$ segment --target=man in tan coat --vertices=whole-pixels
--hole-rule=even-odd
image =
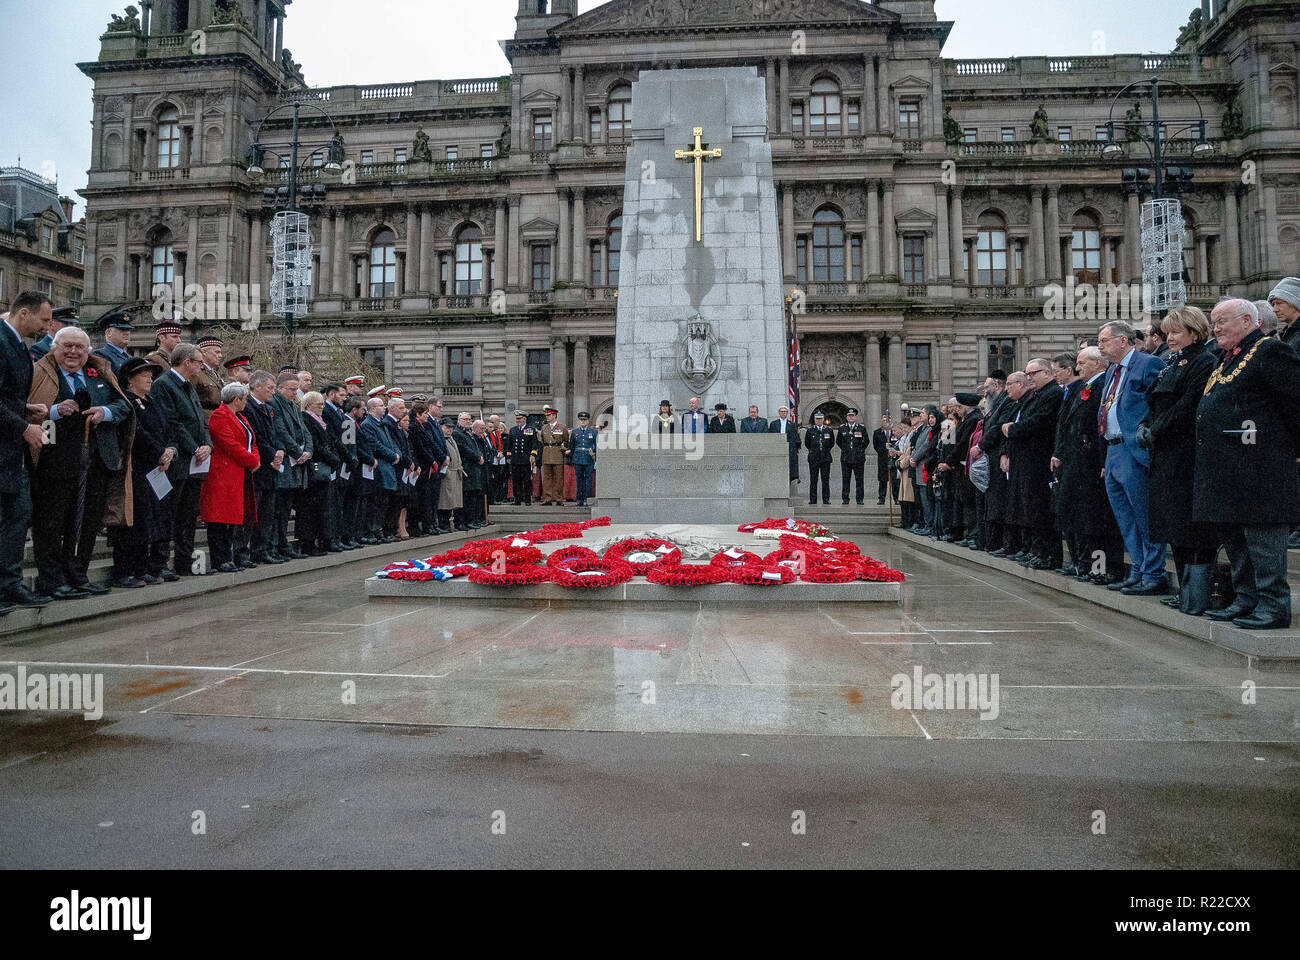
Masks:
[[[542,503],[547,504],[562,505],[564,501],[564,456],[569,451],[570,435],[569,429],[558,421],[558,410],[549,406],[544,409],[546,423],[539,432],[542,446]]]
[[[171,369],[170,358],[172,352],[181,341],[183,329],[178,323],[169,320],[160,322],[155,329],[156,343],[156,349],[145,357],[149,363],[160,366],[164,373]]]
[[[223,355],[223,341],[214,336],[206,335],[196,342],[204,365],[194,384],[206,422],[221,402],[221,390],[224,385],[220,372]]]

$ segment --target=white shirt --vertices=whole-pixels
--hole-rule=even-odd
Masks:
[[[1119,369],[1116,375],[1117,379],[1114,400],[1107,413],[1107,426],[1105,435],[1107,439],[1120,439],[1123,435],[1118,420],[1117,412],[1120,395],[1132,357],[1136,352],[1136,348],[1132,348],[1119,363]],[[1105,403],[1105,396],[1101,401]]]

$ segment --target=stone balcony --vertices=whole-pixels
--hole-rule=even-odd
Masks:
[[[1226,66],[1219,58],[1170,53],[1166,54],[1131,54],[1047,57],[1043,56],[943,60],[944,88],[948,90],[982,89],[1007,87],[1019,89],[1028,86],[1076,86],[1082,83],[1111,83],[1122,79],[1121,87],[1139,77],[1158,73],[1178,79],[1184,83],[1229,81]]]

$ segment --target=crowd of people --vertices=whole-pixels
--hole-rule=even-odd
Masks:
[[[584,411],[570,430],[549,407],[536,427],[521,410],[508,430],[499,416],[445,415],[439,397],[412,396],[382,385],[367,390],[362,375],[316,386],[310,372],[287,366],[274,373],[254,368],[250,356],[224,359],[224,343],[211,335],[183,343],[181,326],[166,321],[155,328],[156,349],[140,358],[125,350],[133,324],[125,313],[108,314],[97,323],[106,342],[96,349],[69,309],[54,310],[46,295],[23,292],[11,305],[0,330],[0,508],[0,612],[219,573],[228,573],[424,536],[483,528],[493,503],[532,504],[535,479],[540,479],[542,502],[562,504],[565,460],[575,466],[580,506],[591,496],[597,434]],[[106,529],[113,563],[106,583],[90,578],[97,539]],[[37,572],[33,589],[23,583],[24,548],[29,529]],[[206,528],[207,551],[196,551],[196,530]]]
[[[493,503],[565,502],[565,465],[573,465],[579,506],[593,497],[598,430],[584,410],[571,430],[549,406],[537,425],[521,410],[508,430],[498,416],[444,415],[442,399],[366,385],[361,375],[316,386],[308,370],[254,370],[250,356],[224,358],[224,343],[210,335],[187,344],[180,325],[164,322],[155,329],[156,350],[141,358],[129,354],[130,316],[115,312],[99,319],[104,343],[96,349],[72,313],[38,293],[23,293],[9,306],[0,335],[0,611],[316,556],[484,526]],[[1074,353],[1030,360],[1023,371],[993,371],[980,389],[868,429],[853,408],[836,428],[818,410],[804,428],[785,406],[771,422],[754,405],[737,421],[720,402],[709,418],[694,397],[680,417],[662,400],[657,421],[659,433],[780,433],[787,437],[791,483],[800,480],[800,450],[807,451],[809,503],[830,503],[831,463],[839,459],[842,503],[864,504],[866,451],[877,453],[877,503],[892,493],[908,530],[1133,595],[1172,595],[1165,553],[1173,553],[1178,592],[1164,601],[1186,612],[1261,630],[1290,625],[1287,547],[1300,547],[1300,398],[1300,279],[1285,278],[1264,301],[1224,300],[1207,317],[1196,307],[1177,308],[1143,331],[1111,321]],[[114,561],[106,584],[89,576],[97,539],[106,528]],[[22,583],[23,544],[30,529],[37,574],[33,590]],[[1231,585],[1213,583],[1219,548],[1228,551]],[[1210,593],[1229,589],[1235,599],[1215,609]],[[194,551],[199,524],[207,528],[207,554]]]
[[[1262,301],[1226,299],[1207,316],[1198,307],[1177,307],[1141,332],[1124,322],[1107,323],[1075,353],[1032,359],[1021,372],[993,371],[980,389],[880,426],[876,434],[882,500],[888,483],[901,506],[901,524],[912,532],[1017,561],[1026,568],[1056,572],[1133,596],[1162,596],[1169,607],[1249,629],[1289,628],[1292,617],[1285,551],[1300,546],[1300,394],[1300,278],[1285,278]],[[1219,548],[1225,548],[1231,579],[1215,581]],[[1166,574],[1171,553],[1177,584]]]

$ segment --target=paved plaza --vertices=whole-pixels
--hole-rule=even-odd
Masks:
[[[1300,670],[1295,663],[1260,667],[1239,655],[998,573],[930,555],[891,538],[864,536],[858,545],[908,575],[899,605],[837,603],[686,610],[635,605],[436,605],[364,596],[365,565],[358,563],[222,592],[218,597],[15,637],[0,647],[0,670],[102,672],[107,710],[98,722],[66,714],[0,714],[0,863],[6,866],[731,865],[1295,867],[1300,864],[1300,813],[1293,802],[1300,757]],[[1001,690],[995,717],[967,710],[894,707],[891,682],[919,668],[927,673],[996,675]],[[202,808],[212,827],[205,838],[191,836],[190,814]],[[795,809],[812,825],[802,837],[789,829]],[[506,838],[489,831],[496,810],[507,818]],[[1109,818],[1105,836],[1090,831],[1097,809]],[[1242,704],[1244,682],[1254,683],[1254,704]]]

